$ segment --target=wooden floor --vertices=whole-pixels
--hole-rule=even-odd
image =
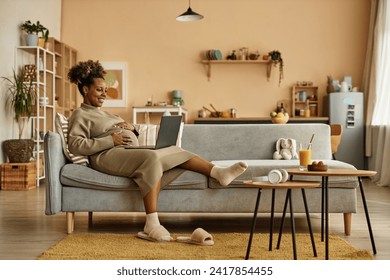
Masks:
[[[48,249],[66,236],[65,214],[61,213],[53,216],[44,215],[45,201],[45,188],[42,186],[34,190],[26,191],[0,191],[0,260],[34,260],[43,252]],[[252,215],[248,214],[204,214],[160,213],[160,221],[169,231],[177,233],[191,233],[196,227],[202,227],[211,233],[215,232],[249,232]],[[377,249],[376,260],[390,260],[390,188],[376,186],[367,180],[364,180],[366,197],[370,213]],[[144,218],[144,213],[95,213],[93,225],[88,227],[88,213],[77,213],[75,221],[75,232],[106,232],[135,234],[143,228]],[[340,235],[358,248],[371,250],[371,245],[364,213],[359,193],[358,208],[358,213],[352,215],[352,236],[344,236],[342,214],[330,214],[330,232]],[[269,215],[261,214],[258,223],[257,232],[268,232]],[[305,216],[298,215],[296,224],[298,232],[307,232]],[[312,223],[315,231],[320,231],[320,215],[315,213],[312,217]]]

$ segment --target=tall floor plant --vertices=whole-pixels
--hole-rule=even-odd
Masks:
[[[19,73],[13,72],[13,78],[2,77],[8,84],[7,92],[8,94],[6,106],[9,110],[14,112],[14,117],[18,124],[19,132],[19,139],[21,139],[25,125],[31,116],[32,112],[36,99],[36,94],[35,87],[32,80],[26,81],[26,76],[24,71],[19,71]]]
[[[7,88],[6,92],[7,96],[5,105],[9,112],[13,113],[14,117],[18,124],[19,132],[19,140],[8,140],[4,142],[5,151],[11,162],[28,162],[32,156],[32,152],[34,143],[31,139],[21,139],[25,125],[31,116],[36,102],[36,87],[32,80],[27,81],[25,72],[21,70],[17,74],[14,69],[12,78],[5,77],[1,77],[7,84]]]

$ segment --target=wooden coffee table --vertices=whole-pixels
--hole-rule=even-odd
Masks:
[[[305,188],[312,188],[321,186],[319,182],[297,181],[289,181],[282,183],[277,184],[273,184],[268,182],[260,182],[244,181],[244,184],[248,187],[258,188],[258,193],[253,216],[249,240],[245,259],[249,259],[250,251],[257,218],[258,211],[260,202],[261,194],[262,189],[272,189],[271,217],[270,229],[269,250],[272,251],[273,222],[274,218],[275,190],[278,189],[287,189],[286,198],[283,211],[282,222],[279,230],[279,234],[277,246],[279,250],[282,233],[284,220],[286,213],[288,203],[290,207],[291,229],[292,233],[293,253],[294,259],[297,260],[297,254],[295,236],[295,231],[294,212],[291,194],[291,189],[301,189],[302,193],[302,196],[305,208],[306,216],[310,234],[311,241],[313,249],[313,253],[316,258],[317,254],[314,240],[306,198],[305,192]]]
[[[333,176],[334,177],[342,177],[353,176],[358,178],[359,187],[363,204],[368,228],[373,251],[373,254],[376,254],[376,248],[367,205],[365,197],[364,190],[361,177],[370,177],[375,175],[378,173],[376,171],[364,170],[342,169],[329,169],[326,171],[314,171],[300,170],[297,168],[295,169],[286,169],[290,176],[291,181],[293,179],[293,175],[311,176],[322,176],[322,186],[321,227],[321,240],[324,240],[323,236],[324,232],[324,215],[325,217],[325,259],[329,260],[329,211],[328,207],[329,203],[328,192],[328,178]]]

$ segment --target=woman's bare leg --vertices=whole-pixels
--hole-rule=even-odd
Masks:
[[[210,176],[211,171],[214,166],[212,163],[198,156],[196,156],[187,161],[180,165],[178,166],[181,168],[188,170],[194,171],[202,174],[208,176]]]
[[[143,199],[144,203],[145,210],[146,214],[151,214],[149,213],[157,212],[158,198],[161,187],[161,181],[159,180],[156,184],[147,194]]]

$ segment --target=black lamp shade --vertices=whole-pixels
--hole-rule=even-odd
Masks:
[[[190,6],[186,12],[182,14],[177,17],[176,18],[177,21],[187,22],[190,21],[194,21],[203,19],[203,16],[193,11],[192,10]]]

